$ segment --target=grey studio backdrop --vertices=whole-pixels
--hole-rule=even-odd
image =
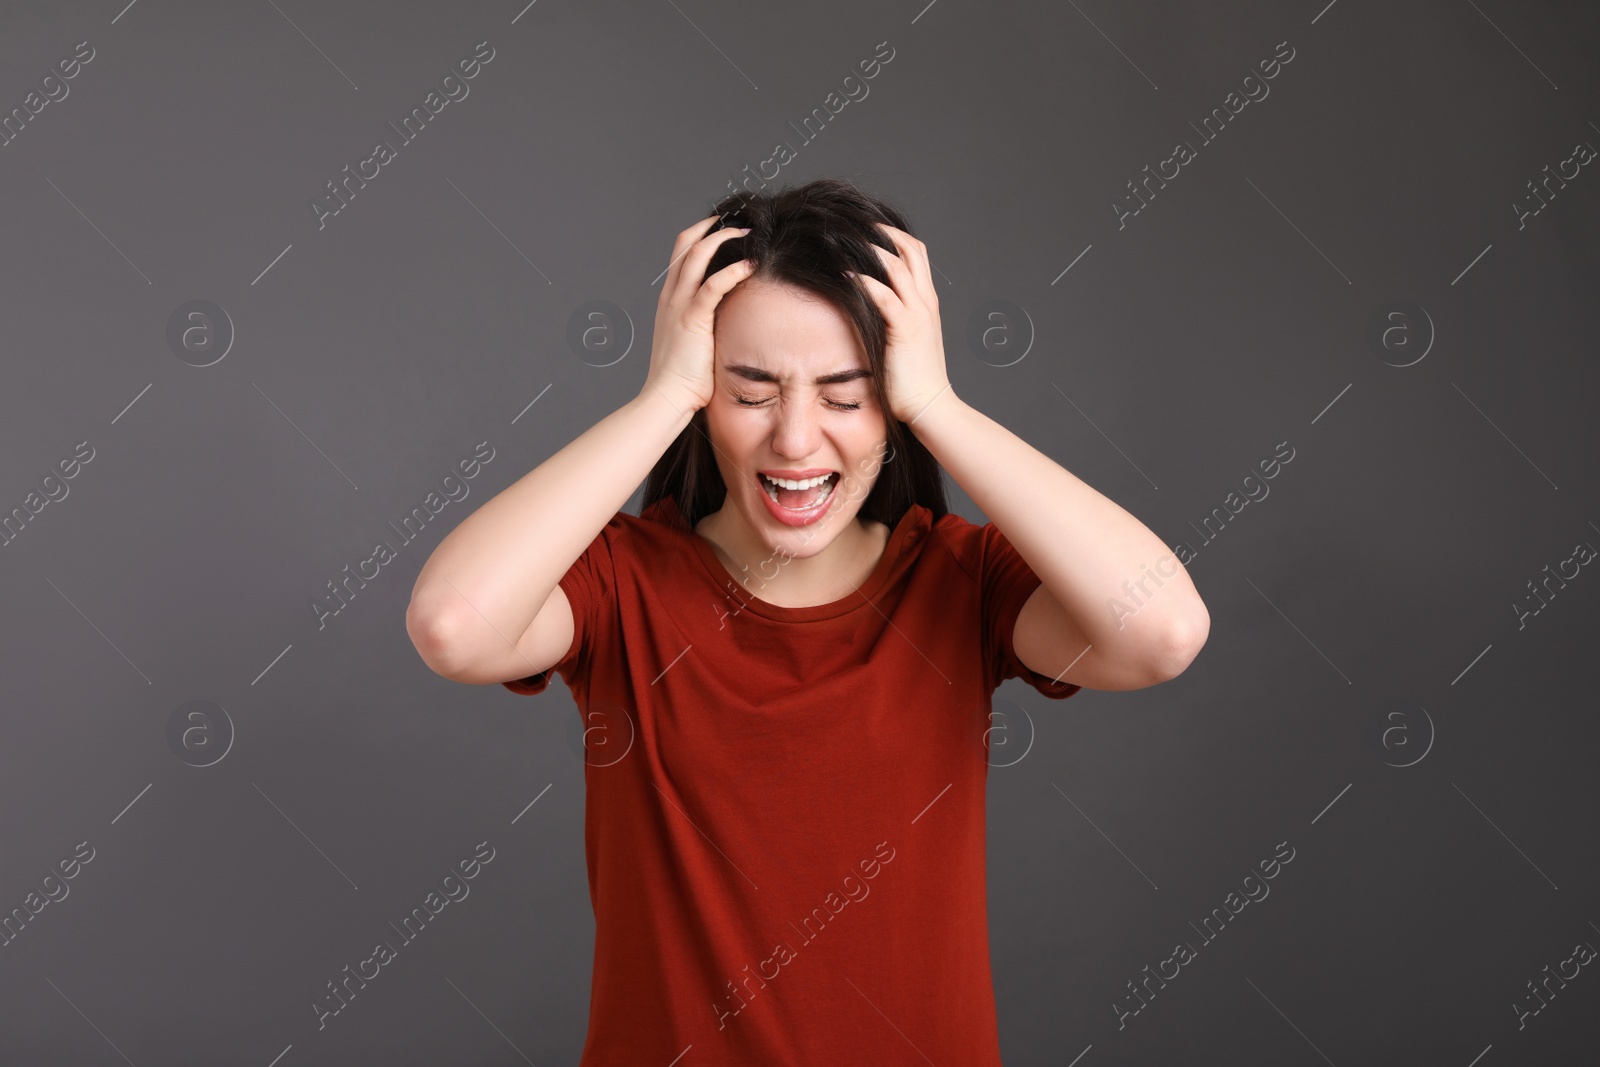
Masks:
[[[0,44],[6,344],[0,562],[6,664],[0,774],[0,1062],[7,1064],[574,1064],[585,1036],[593,933],[583,854],[583,759],[577,711],[562,685],[535,699],[435,677],[412,650],[402,619],[418,569],[449,528],[639,390],[670,243],[734,182],[842,176],[904,208],[932,252],[955,391],[1137,515],[1182,557],[1211,611],[1210,641],[1187,672],[1160,687],[1047,701],[1014,679],[997,692],[988,759],[991,954],[1007,1064],[1592,1064],[1600,1012],[1594,701],[1600,523],[1593,419],[1600,136],[1594,7],[1471,0],[1409,4],[830,3],[762,8],[730,3],[110,3],[7,4]],[[952,481],[957,511],[984,520]]]

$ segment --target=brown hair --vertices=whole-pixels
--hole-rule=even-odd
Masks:
[[[756,266],[749,278],[784,284],[812,293],[837,307],[851,321],[865,351],[873,376],[869,383],[887,423],[887,445],[875,484],[859,509],[860,519],[883,522],[892,530],[913,503],[927,507],[935,521],[948,513],[941,467],[904,421],[893,418],[885,389],[886,321],[861,283],[843,276],[849,270],[889,282],[872,244],[898,255],[889,238],[874,224],[880,220],[910,234],[912,230],[901,212],[843,179],[822,179],[772,193],[735,193],[719,201],[712,210],[721,217],[715,229],[751,227],[750,234],[724,242],[707,266],[706,277],[741,259],[751,258]],[[703,407],[654,465],[646,481],[642,510],[669,496],[690,531],[705,516],[720,508],[727,492],[709,440]]]

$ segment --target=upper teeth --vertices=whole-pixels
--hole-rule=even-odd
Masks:
[[[787,479],[774,477],[763,473],[762,476],[771,482],[780,487],[792,490],[800,490],[812,488],[825,482],[832,476],[831,474],[800,480]]]

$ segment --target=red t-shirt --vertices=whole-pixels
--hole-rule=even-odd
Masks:
[[[586,856],[596,931],[589,1025],[580,1067],[855,1063],[1001,1065],[989,954],[985,857],[986,741],[992,694],[1004,679],[1019,677],[1048,698],[1069,698],[1080,688],[1031,671],[1017,659],[1010,642],[1016,615],[1041,581],[996,527],[913,505],[898,522],[874,571],[855,593],[823,606],[781,607],[759,600],[759,576],[743,588],[667,497],[638,517],[619,511],[560,580],[575,617],[573,649],[546,673],[502,684],[516,693],[538,694],[560,673],[586,723]]]

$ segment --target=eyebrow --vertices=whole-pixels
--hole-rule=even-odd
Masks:
[[[765,369],[748,365],[730,364],[725,369],[730,373],[750,381],[766,383],[780,383],[780,378]],[[874,377],[869,369],[856,368],[822,375],[813,380],[815,385],[843,384],[860,379]]]

